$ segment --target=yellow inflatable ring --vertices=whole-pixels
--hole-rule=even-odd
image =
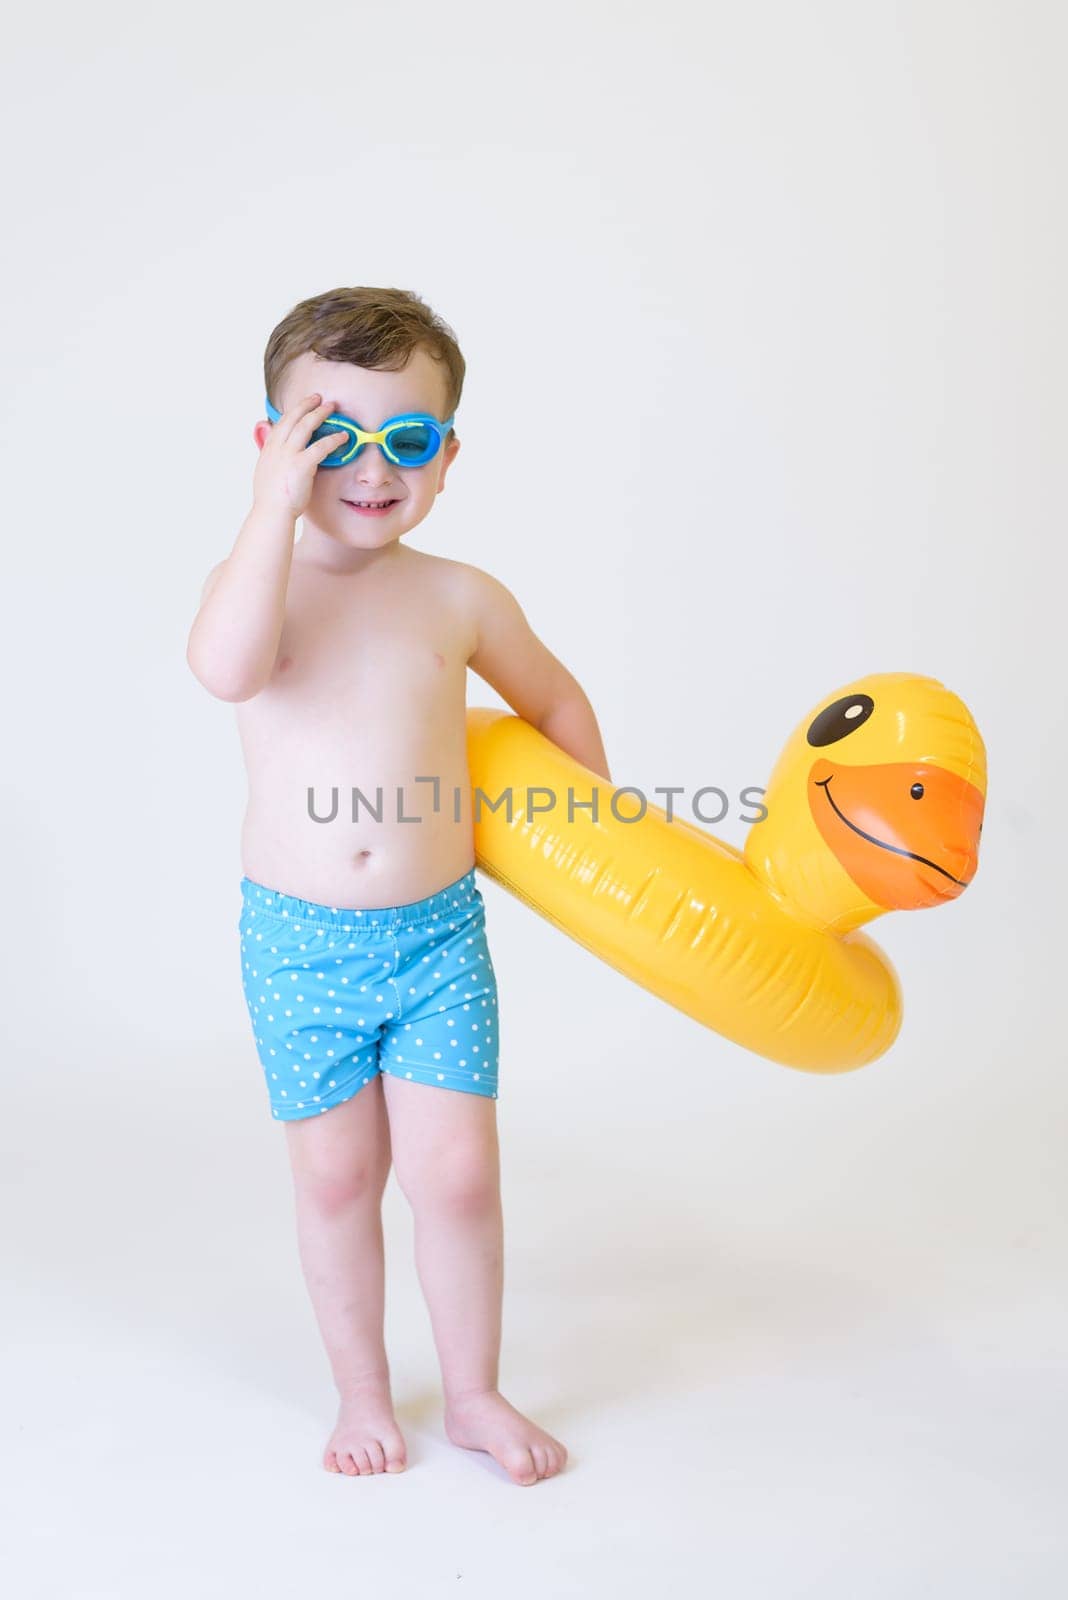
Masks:
[[[581,765],[520,717],[493,708],[473,707],[466,714],[477,864],[483,871],[580,944],[668,1003],[753,1052],[794,1068],[825,1073],[855,1069],[882,1055],[901,1025],[901,988],[890,960],[859,928],[888,910],[928,907],[958,896],[974,875],[986,793],[986,752],[974,720],[962,701],[932,678],[891,672],[860,679],[829,696],[806,715],[784,748],[762,800],[768,816],[751,824],[743,852],[648,802],[630,792],[611,805],[617,787]],[[597,813],[578,809],[597,792]],[[568,789],[576,801],[568,821]]]

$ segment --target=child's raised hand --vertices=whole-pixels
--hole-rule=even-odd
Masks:
[[[295,518],[303,514],[310,500],[316,473],[320,462],[337,448],[340,441],[336,433],[309,444],[311,435],[335,409],[334,401],[320,401],[320,395],[314,394],[303,398],[287,408],[273,425],[261,449],[254,476],[254,501],[259,504],[286,511]]]

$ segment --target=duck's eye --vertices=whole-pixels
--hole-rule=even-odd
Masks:
[[[924,791],[924,784],[917,782],[910,787],[910,794],[912,798],[917,800],[923,797]]]
[[[814,747],[823,747],[839,741],[867,721],[874,709],[874,700],[866,694],[854,694],[837,700],[820,712],[809,727],[807,734],[807,742]]]

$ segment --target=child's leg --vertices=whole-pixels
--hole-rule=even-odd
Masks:
[[[518,1483],[529,1484],[560,1471],[568,1458],[565,1447],[512,1407],[498,1391],[503,1281],[503,1230],[495,1101],[492,1097],[416,1083],[389,1074],[383,1081],[390,1124],[394,1171],[413,1211],[417,1270],[428,1305],[443,1378],[448,1436],[458,1445],[490,1452]]]
[[[380,1077],[376,1077],[350,1099],[318,1116],[284,1122],[294,1185],[299,1251],[304,1275],[341,1400],[338,1424],[324,1452],[323,1465],[329,1470],[358,1473],[398,1470],[405,1462],[404,1446],[393,1415],[384,1338],[384,1264],[381,1200],[391,1163],[390,1137]]]

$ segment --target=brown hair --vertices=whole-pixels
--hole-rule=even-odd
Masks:
[[[461,398],[466,364],[451,328],[413,291],[391,288],[343,287],[308,298],[293,307],[271,333],[264,354],[265,393],[278,406],[278,386],[288,364],[309,350],[324,359],[380,370],[402,370],[415,348],[424,347],[433,358],[446,364],[446,417],[454,414]]]

